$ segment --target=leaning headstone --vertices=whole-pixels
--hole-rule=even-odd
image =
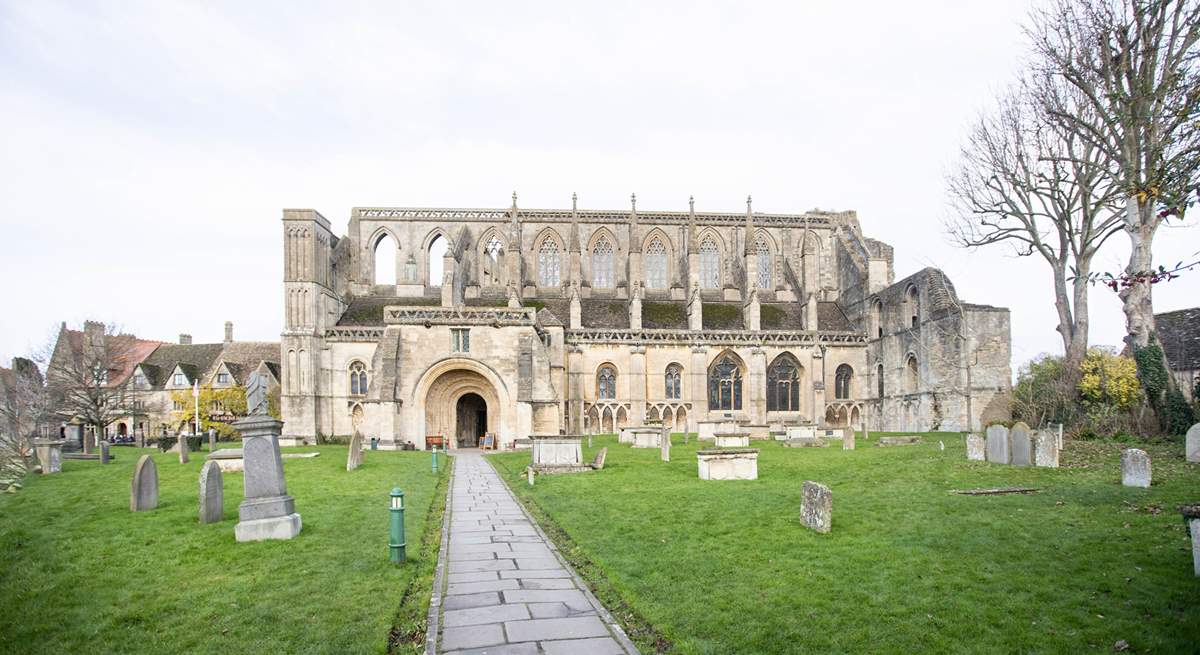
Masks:
[[[1046,467],[1055,468],[1059,467],[1059,455],[1058,438],[1054,431],[1050,430],[1040,430],[1035,432],[1033,437],[1034,443],[1034,465],[1038,467]]]
[[[602,470],[605,464],[607,452],[607,447],[603,447],[598,451],[594,460],[591,466],[594,470]]]
[[[295,512],[294,499],[287,493],[283,467],[278,441],[283,423],[266,414],[265,390],[254,387],[255,394],[262,393],[263,398],[254,398],[247,390],[247,406],[253,408],[256,412],[234,423],[234,427],[242,434],[244,498],[239,507],[239,521],[235,527],[235,537],[238,542],[271,539],[292,539],[302,530],[301,516]]]
[[[108,441],[103,440],[99,442],[99,452],[100,458],[99,460],[101,465],[105,465],[109,463],[110,459],[110,445]]]
[[[62,454],[62,447],[65,441],[37,439],[33,441],[36,456],[41,467],[41,473],[44,475],[61,472]]]
[[[966,438],[967,452],[967,459],[970,461],[985,461],[985,456],[986,440],[982,435],[976,434],[968,434]]]
[[[1200,422],[1190,428],[1186,434],[1185,445],[1185,458],[1187,462],[1200,462]]]
[[[1023,422],[1018,422],[1011,428],[1011,464],[1015,466],[1031,466],[1033,463],[1033,448],[1031,436],[1031,431],[1028,425]]]
[[[349,444],[346,467],[346,471],[352,471],[359,467],[363,460],[363,439],[361,433],[356,430],[352,436]]]
[[[939,448],[940,452],[945,450],[945,446],[944,441],[939,440]]]
[[[157,508],[158,498],[158,477],[155,463],[149,455],[142,455],[136,464],[132,482],[130,505],[130,509],[135,512],[151,510]]]
[[[219,522],[223,519],[223,478],[220,467],[216,461],[209,460],[202,467],[199,480],[199,523],[204,524]]]
[[[181,464],[187,463],[189,459],[187,436],[181,433],[178,438],[179,456],[179,460]]]
[[[992,425],[987,428],[986,433],[986,458],[988,462],[1003,464],[1009,464],[1011,461],[1011,442],[1008,428],[1002,425]]]
[[[1121,464],[1122,484],[1126,486],[1147,488],[1151,487],[1151,462],[1144,450],[1130,448],[1121,452]]]
[[[854,429],[850,427],[846,427],[843,432],[842,444],[843,450],[855,450],[856,446],[856,433]]]
[[[1195,576],[1200,577],[1200,503],[1180,507],[1180,509],[1191,537],[1194,570]]]
[[[804,526],[821,533],[830,533],[831,525],[832,499],[831,491],[827,486],[811,481],[804,481],[803,486],[801,512],[801,520]]]
[[[534,470],[532,465],[526,467],[527,482],[530,487],[534,486]]]

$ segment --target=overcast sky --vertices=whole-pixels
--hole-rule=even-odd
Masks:
[[[104,320],[144,337],[171,341],[188,331],[200,342],[221,340],[224,320],[233,320],[238,339],[277,340],[282,324],[281,207],[316,207],[343,234],[353,205],[506,207],[514,188],[525,207],[565,207],[575,191],[583,208],[623,208],[634,191],[642,209],[684,210],[692,193],[700,210],[742,210],[748,192],[757,211],[856,210],[865,233],[895,246],[897,280],[927,265],[946,270],[963,300],[1011,307],[1014,367],[1039,353],[1061,351],[1045,264],[997,248],[971,253],[952,247],[940,227],[948,211],[944,182],[969,124],[1022,65],[1027,2],[810,2],[382,3],[103,3],[0,0],[0,300],[0,363],[37,347],[60,321]],[[1124,332],[1116,294],[1097,287],[1092,296],[1092,342],[1118,345]],[[1200,250],[1200,229],[1193,218],[1157,237],[1157,259],[1173,263]],[[1199,304],[1200,273],[1155,288],[1155,307],[1160,312]],[[1122,235],[1098,259],[1098,269],[1120,270],[1128,247]]]

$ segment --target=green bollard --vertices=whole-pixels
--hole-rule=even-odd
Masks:
[[[437,449],[435,444],[432,448],[432,471],[435,475],[438,471]]]
[[[399,487],[394,487],[390,495],[391,499],[390,512],[391,518],[389,546],[390,550],[390,561],[394,564],[403,564],[406,560],[406,550],[404,520],[404,494]]]

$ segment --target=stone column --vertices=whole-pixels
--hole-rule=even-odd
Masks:
[[[747,404],[748,414],[753,424],[761,425],[766,423],[765,385],[766,375],[766,357],[764,349],[755,347],[752,351],[749,364],[748,388],[743,388],[744,399]]]
[[[698,432],[698,422],[707,416],[707,348],[703,346],[693,346],[692,351],[691,364],[687,372],[689,379],[689,395],[692,405],[692,410],[688,415],[690,432]]]
[[[62,452],[62,447],[65,442],[60,440],[45,440],[40,439],[32,441],[37,458],[42,468],[42,474],[45,475],[61,472]]]
[[[584,374],[582,368],[582,350],[576,345],[569,348],[568,355],[568,401],[570,405],[570,419],[569,434],[582,434],[584,430]],[[597,428],[593,424],[589,429],[593,431]]]
[[[631,403],[630,425],[645,425],[646,413],[646,383],[645,360],[645,346],[635,344],[631,349],[629,380],[629,396]]]
[[[811,419],[814,424],[822,425],[824,421],[825,409],[825,385],[824,354],[819,347],[811,349],[810,369],[813,381],[812,404],[812,415]]]
[[[282,461],[278,441],[283,423],[266,415],[259,414],[246,417],[232,424],[242,433],[244,468],[244,499],[239,508],[239,522],[235,527],[236,540],[240,542],[270,539],[291,539],[299,533],[302,527],[300,515],[295,511],[293,498],[287,494]]]

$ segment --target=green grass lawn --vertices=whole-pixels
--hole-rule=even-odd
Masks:
[[[419,652],[443,506],[446,474],[434,477],[425,453],[367,452],[361,469],[346,472],[346,446],[287,448],[284,452],[322,452],[316,459],[284,459],[288,489],[303,520],[303,531],[294,540],[236,544],[233,531],[243,494],[241,473],[224,474],[224,521],[206,526],[198,523],[198,481],[204,453],[193,453],[190,464],[180,465],[176,454],[154,454],[160,481],[159,509],[137,515],[129,511],[131,476],[139,451],[133,448],[113,448],[118,460],[103,468],[96,462],[65,461],[62,475],[30,476],[20,493],[0,495],[0,653],[367,653],[387,651],[391,634],[395,652]],[[406,492],[408,564],[399,568],[388,563],[388,493],[397,484]]]
[[[967,461],[961,434],[930,434],[920,446],[881,448],[861,439],[856,451],[843,451],[835,440],[830,448],[791,449],[761,441],[757,481],[699,481],[694,450],[676,434],[671,463],[660,463],[657,449],[633,449],[610,438],[598,439],[586,458],[602,445],[610,448],[603,472],[539,477],[532,489],[522,480],[529,453],[498,454],[491,458],[513,490],[532,508],[646,653],[1052,653],[1109,652],[1122,639],[1137,653],[1196,653],[1200,647],[1200,579],[1193,577],[1190,541],[1176,506],[1200,500],[1200,466],[1184,462],[1182,446],[1145,446],[1153,461],[1154,485],[1149,489],[1122,488],[1119,478],[1119,443],[1074,441],[1063,454],[1064,469],[1020,468]],[[798,517],[803,480],[824,482],[833,492],[833,532],[821,535],[801,527]],[[950,489],[1033,485],[1042,491],[1027,495],[969,496],[949,494]]]

